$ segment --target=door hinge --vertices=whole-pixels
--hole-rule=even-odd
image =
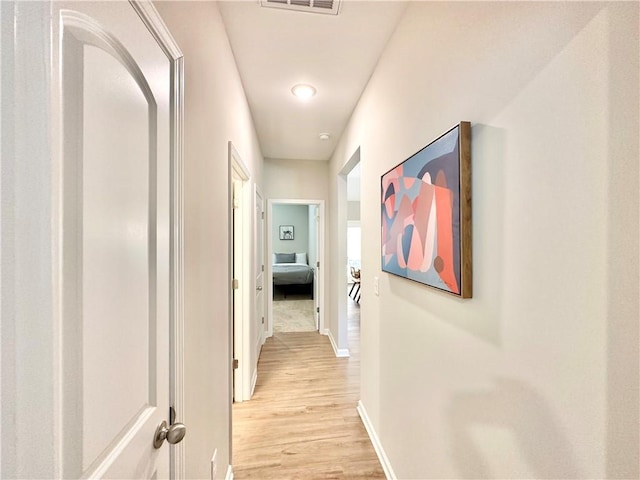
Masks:
[[[238,359],[233,359],[233,369],[237,369],[239,365],[239,363]]]
[[[264,212],[261,212],[261,219],[263,219],[264,221],[265,215],[264,217]]]
[[[320,307],[317,307],[316,310],[316,311],[319,315],[320,311]]]
[[[318,260],[316,263],[317,268],[319,269],[320,267],[320,263]]]
[[[264,272],[265,271],[265,267],[263,264],[261,267],[261,271]]]
[[[239,289],[239,283],[238,279],[233,279],[232,282],[232,288],[235,290]]]
[[[261,322],[262,320],[262,324],[266,323],[265,322],[264,316],[263,315]]]

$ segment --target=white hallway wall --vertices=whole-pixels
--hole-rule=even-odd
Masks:
[[[264,159],[264,185],[265,199],[287,199],[298,200],[302,199],[325,200],[325,225],[327,225],[328,211],[327,207],[329,196],[329,163],[324,161],[294,160],[284,159]],[[327,312],[327,307],[329,303],[330,289],[325,287],[324,304],[320,306],[321,311]],[[327,234],[325,232],[325,259],[331,259],[331,254]],[[329,261],[325,261],[323,265],[325,269],[325,285],[328,281],[330,269]],[[329,328],[328,324],[331,320],[330,315],[324,315],[325,328]]]
[[[363,261],[361,398],[398,478],[638,478],[638,317],[639,152],[638,145],[638,4],[551,3],[448,3],[412,2],[391,39],[330,163],[333,179],[356,149],[361,146],[363,219]],[[466,302],[380,271],[380,175],[461,120],[472,121],[474,297]],[[380,276],[380,297],[373,295],[373,276]],[[337,317],[336,298],[331,298],[331,316]],[[335,202],[330,209],[330,218],[337,218]],[[338,281],[339,272],[334,272],[330,284]],[[333,181],[330,199],[337,198]]]
[[[309,251],[309,209],[307,205],[276,204],[272,208],[272,248],[274,253],[300,253]],[[294,227],[294,240],[280,240],[279,229],[280,225],[290,225]]]
[[[327,161],[320,161],[276,159],[265,159],[264,168],[264,183],[265,197],[269,199],[309,199],[328,200],[329,196],[328,178],[329,170]]]
[[[228,165],[227,142],[231,140],[251,173],[251,181],[261,185],[263,160],[242,86],[217,5],[213,2],[171,2],[159,1],[155,5],[184,53],[185,75],[185,359],[185,409],[184,421],[189,431],[185,438],[187,457],[187,478],[210,478],[210,460],[214,450],[218,449],[218,477],[224,478],[230,458],[230,371],[228,288],[229,281],[228,262]]]

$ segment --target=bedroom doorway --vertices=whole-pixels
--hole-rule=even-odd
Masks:
[[[324,233],[324,200],[311,200],[269,199],[268,203],[267,220],[267,269],[266,274],[267,314],[268,320],[267,335],[272,336],[274,332],[317,331],[324,334],[324,292],[323,277]]]

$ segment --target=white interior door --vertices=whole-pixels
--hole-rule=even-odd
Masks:
[[[233,250],[233,277],[232,281],[233,303],[232,316],[233,330],[233,356],[234,360],[233,373],[233,400],[238,403],[244,400],[243,380],[244,362],[243,354],[244,314],[244,295],[246,295],[243,267],[244,253],[243,249],[244,241],[243,216],[242,191],[243,181],[238,175],[235,169],[232,169],[232,204],[231,212],[233,237],[231,243]],[[237,360],[238,367],[234,366]]]
[[[314,237],[312,244],[314,249],[313,256],[315,260],[315,264],[311,265],[314,273],[313,290],[314,310],[313,308],[316,330],[319,331],[320,315],[320,287],[319,264],[319,234],[320,230],[319,225],[319,208],[316,204],[311,206],[310,213],[313,217],[310,221],[310,225],[314,225],[310,232]]]
[[[169,419],[170,383],[171,260],[170,255],[171,227],[171,134],[170,121],[171,63],[134,8],[126,2],[53,3],[53,18],[60,18],[61,39],[58,64],[62,93],[63,242],[62,411],[62,471],[63,477],[168,478],[170,467],[168,444],[155,449],[153,440],[158,424]]]
[[[230,186],[232,190],[232,199],[231,212],[232,226],[230,238],[230,243],[233,253],[233,274],[232,281],[234,286],[231,310],[233,329],[233,354],[239,365],[233,371],[233,398],[236,403],[251,399],[251,378],[256,366],[252,361],[252,327],[251,320],[253,316],[252,303],[254,299],[253,284],[252,241],[252,190],[249,185],[250,173],[233,144],[228,142],[229,156]]]
[[[257,188],[255,191],[255,281],[256,288],[255,295],[255,320],[256,324],[254,341],[255,343],[255,362],[251,363],[256,366],[258,360],[262,345],[264,341],[266,328],[264,311],[265,305],[265,298],[264,293],[265,289],[264,276],[265,267],[264,256],[264,201]]]

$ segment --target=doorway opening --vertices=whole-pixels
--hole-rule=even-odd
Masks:
[[[338,250],[333,266],[338,273],[336,284],[332,286],[334,294],[338,300],[337,305],[338,332],[337,345],[337,351],[340,356],[349,356],[350,345],[349,336],[357,333],[358,339],[352,339],[354,343],[359,342],[359,328],[354,330],[351,325],[355,322],[359,327],[359,318],[361,294],[361,261],[360,254],[361,248],[360,225],[360,150],[358,147],[337,176],[338,223],[337,227]],[[358,277],[353,277],[356,272]]]
[[[271,336],[275,332],[293,332],[316,331],[324,333],[323,313],[324,309],[323,263],[324,249],[324,200],[309,200],[269,199],[268,204],[267,243],[267,269],[266,273],[268,322],[267,335]]]

